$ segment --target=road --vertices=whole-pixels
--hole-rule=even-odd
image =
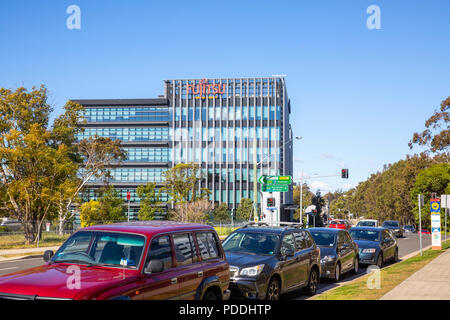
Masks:
[[[0,262],[0,275],[3,275],[38,266],[44,264],[43,258],[30,258],[18,260],[14,260],[5,262]],[[403,238],[398,238],[399,252],[399,259],[415,251],[419,250],[419,234],[408,234]],[[317,293],[322,293],[339,285],[341,285],[353,280],[366,274],[366,268],[360,268],[358,274],[352,276],[348,275],[344,275],[338,283],[333,283],[325,281],[320,283]],[[308,297],[302,294],[301,290],[298,290],[285,295],[281,298],[288,300],[302,300],[308,298]],[[431,235],[423,235],[423,247],[431,245]]]
[[[419,234],[405,234],[405,238],[397,238],[398,245],[399,251],[399,261],[401,261],[403,257],[420,249],[419,244]],[[325,292],[331,289],[336,287],[347,283],[366,274],[366,268],[361,267],[356,275],[351,275],[347,274],[342,276],[341,280],[337,283],[333,283],[330,281],[325,280],[320,283],[318,288],[317,293],[318,294]],[[300,290],[283,295],[282,299],[293,300],[303,300],[309,298],[309,296],[305,296]],[[423,248],[431,245],[431,235],[422,234],[422,242]]]

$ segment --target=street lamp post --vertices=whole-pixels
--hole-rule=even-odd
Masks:
[[[254,204],[253,209],[254,207],[254,218],[255,218],[257,214],[259,220],[259,215],[258,216],[257,210],[257,194],[258,196],[257,189],[257,169],[259,165],[271,156],[273,155],[270,153],[260,161],[258,163],[257,160],[257,154],[256,132],[253,144],[253,161],[254,165],[253,172],[254,173],[253,178],[253,187],[254,193],[253,191]],[[296,137],[292,138],[286,142],[281,146],[283,146],[293,141],[294,140],[298,140],[302,139],[301,135]]]

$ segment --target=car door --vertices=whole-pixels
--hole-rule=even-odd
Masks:
[[[171,239],[167,234],[162,236],[154,237],[151,241],[150,246],[144,266],[144,271],[145,277],[138,283],[140,295],[133,297],[136,299],[154,300],[179,299],[179,284],[173,280],[177,277],[177,271],[173,263],[173,253]],[[145,269],[151,260],[159,260],[164,264],[164,269],[162,272],[154,273],[146,273]]]
[[[284,234],[281,242],[279,256],[281,263],[280,270],[282,281],[283,286],[283,290],[288,289],[296,285],[299,276],[298,272],[299,262],[295,256],[295,241],[294,236],[291,232]],[[286,250],[291,250],[294,252],[294,256],[285,256],[281,253]]]
[[[352,249],[350,244],[346,237],[345,232],[346,231],[339,231],[338,235],[337,248],[341,263],[341,268],[342,272],[346,272],[349,268],[349,264],[350,266],[352,262],[351,259],[351,253]]]
[[[394,258],[395,252],[396,237],[390,232],[387,232],[387,239],[389,240],[388,245],[389,259]]]
[[[202,280],[213,276],[217,276],[222,283],[228,282],[228,277],[229,269],[223,267],[223,258],[222,253],[219,248],[219,240],[213,232],[202,232],[195,233],[195,237],[200,255],[200,257],[203,263]]]
[[[382,250],[383,254],[384,260],[386,260],[390,259],[391,255],[391,249],[390,251],[391,244],[390,231],[386,230],[383,230],[382,235],[381,243],[380,246]]]
[[[356,245],[352,239],[348,231],[346,231],[344,232],[345,238],[345,242],[348,246],[349,250],[347,257],[348,265],[346,270],[350,270],[353,269],[354,265],[354,261],[356,260]]]
[[[200,260],[194,242],[192,233],[178,233],[173,235],[173,240],[175,252],[175,261],[179,275],[178,274],[177,280],[179,284],[180,295],[179,300],[191,300],[195,299],[198,287],[199,287],[203,279],[203,270],[204,262]]]
[[[309,267],[311,256],[312,250],[312,246],[308,240],[308,234],[304,231],[300,230],[298,231],[294,231],[293,233],[295,240],[296,251],[295,256],[298,265],[297,274],[297,284],[301,285],[308,281],[309,277]]]

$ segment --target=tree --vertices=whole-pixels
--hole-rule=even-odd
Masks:
[[[214,221],[219,222],[228,223],[232,220],[231,219],[227,204],[226,203],[222,203],[214,209],[212,213],[213,219]]]
[[[137,188],[136,193],[140,200],[140,209],[138,214],[139,220],[154,220],[155,214],[163,212],[163,210],[161,206],[160,193],[156,188],[156,183],[147,183],[145,186],[141,185]]]
[[[58,119],[69,113],[72,106],[65,104],[65,114],[55,121],[52,129],[49,125],[49,118],[53,108],[47,102],[48,95],[45,86],[38,88],[33,87],[30,93],[23,87],[14,90],[0,88],[0,180],[3,187],[4,197],[0,198],[3,202],[0,206],[23,224],[25,233],[25,240],[27,244],[39,240],[42,224],[45,219],[52,219],[56,210],[54,204],[54,200],[58,186],[65,179],[66,171],[66,166],[70,166],[73,160],[71,150],[64,142],[71,140],[64,133],[72,129],[63,129],[58,126]]]
[[[416,144],[429,147],[429,151],[433,152],[437,152],[441,151],[446,152],[450,144],[450,118],[449,114],[450,102],[450,96],[441,103],[440,111],[435,110],[434,114],[425,122],[425,126],[427,129],[420,133],[414,133],[412,140],[408,144],[411,149],[413,148],[414,144]]]
[[[86,202],[81,205],[80,215],[81,225],[83,227],[89,226],[101,223],[108,224],[119,221],[123,221],[127,220],[124,203],[123,199],[118,194],[116,190],[111,186],[108,186],[100,190],[101,197],[97,201],[93,200]]]
[[[411,201],[414,205],[413,211],[415,218],[415,223],[419,223],[418,195],[420,194],[424,196],[424,206],[422,209],[422,226],[429,229],[430,223],[429,215],[430,211],[430,205],[431,193],[437,193],[437,195],[445,194],[449,194],[450,190],[450,166],[446,163],[442,163],[440,164],[436,164],[420,172],[415,181],[413,189],[411,191]]]
[[[109,167],[113,164],[117,164],[126,159],[126,152],[122,149],[120,140],[114,140],[104,137],[92,136],[82,140],[74,146],[74,157],[76,161],[66,167],[66,179],[59,185],[55,199],[58,209],[59,231],[61,235],[62,233],[65,221],[72,218],[76,212],[70,209],[80,202],[78,195],[88,182],[93,178],[107,180],[110,176]],[[73,120],[61,121],[60,126]]]
[[[200,183],[202,178],[200,169],[198,165],[181,163],[163,173],[165,180],[165,186],[161,189],[165,189],[171,201],[176,205],[184,202],[195,201],[198,199],[203,199],[211,192],[206,188],[200,188]]]
[[[323,223],[321,215],[322,211],[322,207],[325,205],[325,201],[321,196],[320,190],[318,190],[315,195],[312,199],[312,205],[315,205],[316,207],[316,212],[314,213],[315,219],[315,227],[323,227]]]
[[[236,221],[249,221],[253,210],[253,202],[251,199],[247,198],[242,198],[236,210]]]
[[[210,213],[213,209],[213,204],[211,201],[204,199],[201,199],[190,202],[183,202],[176,205],[174,210],[170,212],[169,216],[171,220],[183,222],[187,222],[204,223],[208,218]]]
[[[314,193],[310,191],[310,187],[307,183],[303,183],[302,198],[302,203],[303,209],[304,209],[312,204],[312,198],[314,197]],[[295,185],[293,189],[293,200],[295,205],[300,205],[300,187],[299,185]],[[298,220],[300,217],[300,209],[297,209],[294,214],[294,219]]]

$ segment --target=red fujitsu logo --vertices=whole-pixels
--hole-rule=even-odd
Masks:
[[[198,84],[187,84],[186,87],[186,93],[189,94],[191,93],[195,95],[216,94],[224,94],[225,90],[226,84],[208,84],[206,79],[201,79]]]

